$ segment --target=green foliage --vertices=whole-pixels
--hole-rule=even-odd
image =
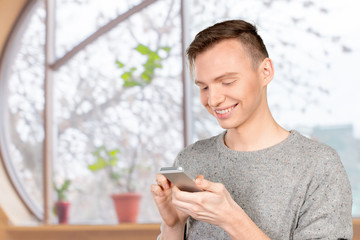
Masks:
[[[92,171],[97,171],[103,169],[107,167],[116,166],[118,159],[117,154],[121,152],[120,151],[119,149],[115,149],[109,150],[104,146],[100,146],[92,153],[96,158],[96,162],[88,166],[88,168]]]
[[[135,170],[145,171],[149,172],[150,168],[146,169],[140,165],[136,164],[136,160],[134,160],[126,166],[123,164],[119,164],[120,160],[120,149],[116,148],[112,149],[108,149],[104,146],[96,147],[96,150],[92,154],[95,158],[95,162],[89,165],[88,164],[88,169],[92,171],[92,172],[103,171],[107,176],[113,183],[117,191],[124,192],[134,192],[136,189],[136,185],[133,181],[133,174]]]
[[[166,58],[160,56],[159,53],[160,51],[164,51],[168,54],[172,48],[166,46],[164,47],[160,47],[154,51],[148,47],[142,44],[140,44],[134,49],[139,53],[143,55],[147,58],[144,64],[142,64],[144,69],[140,76],[135,76],[134,73],[138,68],[134,67],[126,68],[124,63],[117,60],[116,64],[119,69],[125,69],[121,77],[124,81],[123,86],[127,88],[138,86],[145,86],[153,80],[154,76],[155,70],[162,67],[162,61]]]
[[[125,65],[121,62],[117,60],[116,59],[116,64],[118,67],[119,68],[123,68]]]
[[[67,179],[68,180],[65,180],[63,184],[59,187],[54,183],[54,188],[57,193],[58,197],[58,200],[61,201],[65,201],[67,199],[66,194],[67,191],[71,183],[71,181]]]
[[[158,47],[155,51],[142,44],[139,44],[134,50],[145,57],[145,61],[142,65],[143,69],[141,73],[138,68],[134,66],[128,66],[123,62],[119,60],[114,61],[117,67],[122,70],[121,78],[123,81],[123,87],[126,88],[136,87],[134,86],[144,87],[151,83],[155,75],[156,70],[163,67],[162,63],[169,54],[171,48],[166,46]],[[131,160],[128,167],[120,167],[118,163],[120,150],[116,148],[108,150],[105,146],[99,146],[92,154],[96,157],[96,161],[88,166],[88,169],[94,172],[101,170],[105,171],[107,175],[113,182],[118,187],[129,192],[134,191],[135,187],[132,179],[134,171],[140,168],[136,163],[136,159]]]
[[[113,180],[116,185],[120,185],[121,184],[119,180],[123,177],[123,174],[119,171],[115,171],[119,159],[118,154],[120,153],[120,149],[117,148],[108,150],[105,146],[100,146],[93,152],[92,153],[93,155],[96,159],[95,163],[88,165],[88,169],[94,172],[98,171],[103,169],[106,170],[110,179]]]

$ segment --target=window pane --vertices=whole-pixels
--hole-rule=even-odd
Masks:
[[[12,63],[10,68],[5,70],[9,72],[8,78],[2,80],[7,81],[7,95],[6,117],[5,126],[1,126],[6,134],[6,143],[7,149],[4,149],[4,157],[14,182],[25,201],[30,204],[30,208],[40,217],[42,211],[43,197],[42,191],[43,187],[42,170],[42,157],[44,134],[43,121],[44,99],[44,50],[45,30],[44,25],[45,11],[43,5],[38,5],[29,20],[23,23],[25,31],[17,33],[21,41],[14,41],[10,47],[13,51],[6,60]]]
[[[67,177],[73,181],[69,197],[71,204],[70,223],[113,223],[117,222],[110,194],[119,191],[111,181],[105,171],[91,172],[87,167],[96,161],[92,153],[100,146],[104,146],[108,149],[120,148],[120,159],[117,166],[121,169],[125,169],[135,161],[137,170],[133,173],[131,184],[135,190],[143,195],[139,218],[139,222],[156,222],[160,221],[149,187],[160,167],[170,165],[183,145],[182,94],[181,70],[180,18],[178,1],[158,1],[120,24],[110,32],[88,46],[65,65],[55,74],[56,109],[58,132],[58,153],[54,165],[55,182],[61,184]],[[152,51],[158,51],[161,67],[156,68],[151,82],[144,86],[124,87],[124,73],[131,71],[131,67],[137,69],[131,74],[137,82],[141,80],[141,74],[150,67],[144,65],[149,58],[141,52],[147,47]],[[116,59],[124,64],[123,68],[117,68]],[[144,49],[135,50],[142,43]]]
[[[360,54],[360,49],[357,43],[360,41],[360,34],[353,29],[360,29],[360,19],[355,9],[359,9],[359,2],[355,0],[338,1],[334,0],[328,1],[224,1],[211,0],[206,2],[198,1],[188,1],[190,14],[190,35],[194,36],[197,32],[212,23],[227,19],[240,18],[256,23],[275,65],[275,77],[268,88],[269,104],[275,118],[282,125],[289,129],[297,129],[306,135],[320,140],[335,148],[341,157],[350,179],[353,192],[353,215],[360,217],[360,156],[359,152],[360,138],[360,108],[354,108],[360,100],[360,96],[357,92],[360,85],[357,72],[357,64]],[[198,97],[194,97],[193,112],[194,110],[195,139],[207,137],[221,131],[214,120],[200,106]],[[193,92],[198,94],[198,89]]]
[[[56,30],[56,55],[59,57],[63,56],[64,54],[101,27],[117,16],[122,14],[141,2],[141,0],[101,1],[81,0],[74,1],[72,0],[56,0],[56,17],[57,21]]]

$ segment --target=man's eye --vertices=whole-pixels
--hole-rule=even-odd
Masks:
[[[230,85],[236,81],[231,81],[229,82],[222,82],[223,85]]]
[[[207,90],[209,88],[207,86],[205,87],[200,88],[203,90]]]

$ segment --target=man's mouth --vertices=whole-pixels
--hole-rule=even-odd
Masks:
[[[228,115],[228,113],[229,113],[238,105],[236,104],[228,108],[219,110],[214,110],[217,115],[217,116],[221,116]]]

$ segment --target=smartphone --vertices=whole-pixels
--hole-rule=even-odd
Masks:
[[[183,191],[194,192],[198,192],[203,191],[197,187],[193,179],[187,175],[182,167],[178,167],[174,166],[176,167],[164,167],[160,169],[160,174],[164,175],[172,184],[176,185],[179,189]]]

